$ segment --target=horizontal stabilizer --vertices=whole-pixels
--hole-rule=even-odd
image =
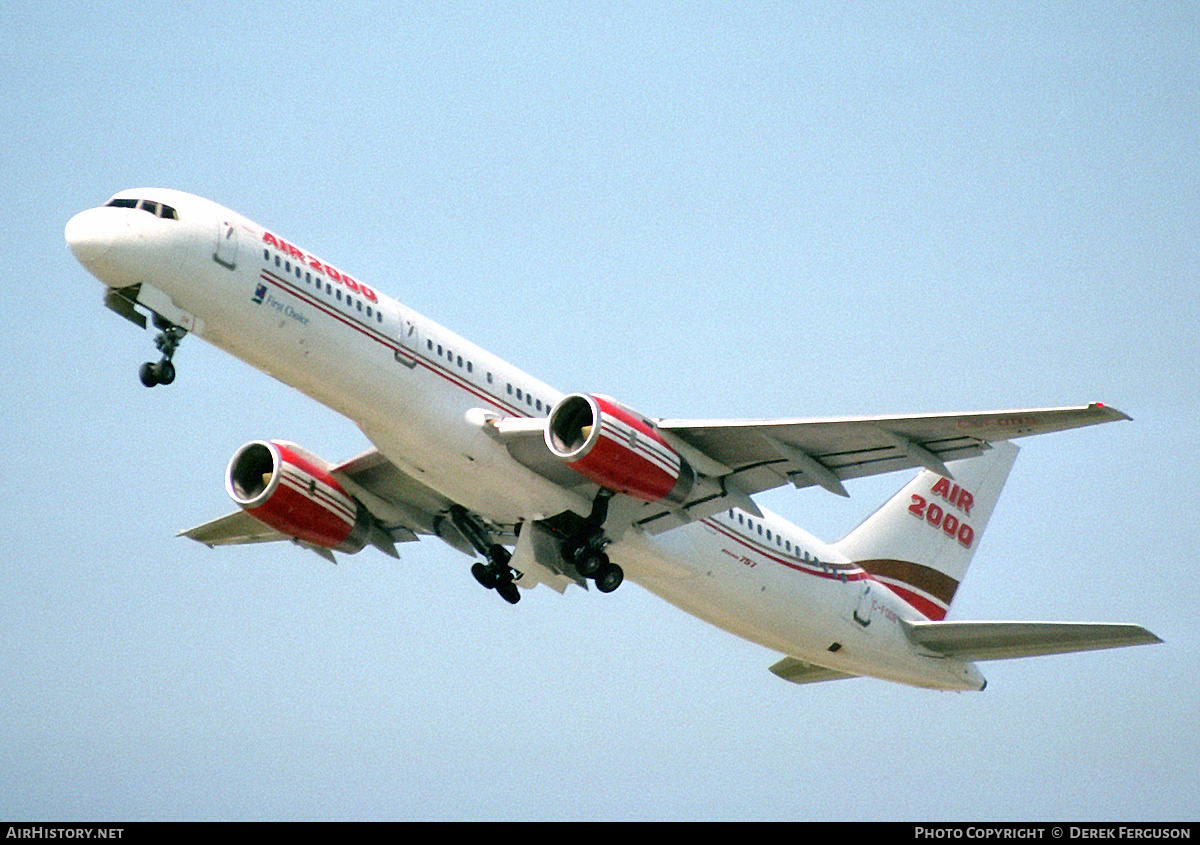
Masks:
[[[797,684],[803,684],[857,677],[851,674],[847,674],[789,657],[785,657],[769,667],[771,672],[784,680]]]
[[[1130,624],[1051,622],[994,622],[982,621],[944,622],[921,621],[901,623],[912,642],[944,656],[969,661],[981,661],[1045,655],[1158,643],[1163,641],[1144,628]]]

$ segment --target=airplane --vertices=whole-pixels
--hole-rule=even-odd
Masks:
[[[265,439],[246,443],[230,458],[224,483],[238,510],[180,533],[209,547],[289,540],[330,560],[371,547],[398,558],[396,545],[434,536],[472,557],[473,578],[511,604],[539,583],[562,594],[572,585],[609,594],[628,579],[680,609],[782,655],[769,669],[796,684],[866,676],[934,690],[982,690],[987,684],[976,662],[1162,642],[1142,626],[1104,623],[957,621],[946,618],[1017,454],[1013,439],[1130,418],[1106,404],[1010,411],[808,419],[692,420],[649,417],[604,394],[559,392],[273,231],[207,199],[171,189],[127,189],[71,218],[63,232],[70,251],[104,286],[104,305],[144,329],[152,322],[159,359],[142,364],[138,377],[149,388],[175,381],[174,355],[185,336],[192,333],[350,419],[374,447],[341,463],[329,463],[291,442]],[[846,480],[909,469],[918,474],[863,523],[837,542],[824,542],[755,504],[754,495],[780,486],[815,487],[846,497]]]

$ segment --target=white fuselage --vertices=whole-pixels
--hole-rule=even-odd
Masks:
[[[143,284],[148,305],[168,319],[351,419],[395,466],[456,503],[498,524],[513,524],[570,510],[587,515],[591,502],[515,461],[504,446],[469,419],[474,408],[506,417],[545,417],[563,394],[248,219],[201,198],[173,191],[146,188],[116,195],[162,202],[176,211],[175,220],[136,208],[102,207],[80,213],[67,225],[67,240],[83,264],[110,288]],[[770,513],[758,518],[736,508],[655,536],[630,528],[606,550],[633,581],[673,604],[721,628],[795,658],[843,672],[944,689],[980,689],[983,679],[971,664],[922,653],[906,637],[898,620],[924,618],[917,610],[828,545]]]

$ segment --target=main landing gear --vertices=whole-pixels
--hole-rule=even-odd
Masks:
[[[576,570],[582,577],[594,580],[598,590],[603,593],[610,593],[617,589],[623,581],[624,573],[620,566],[612,562],[603,550],[606,542],[603,532],[603,525],[607,518],[609,500],[616,494],[612,490],[601,489],[594,500],[591,512],[580,527],[562,543],[561,552],[563,559],[574,566]]]
[[[494,589],[507,603],[516,604],[520,599],[520,592],[514,580],[520,575],[508,565],[512,554],[500,544],[489,543],[485,532],[471,517],[463,507],[456,505],[450,508],[451,520],[455,526],[475,549],[486,558],[487,563],[476,562],[471,568],[471,573],[480,584],[488,589]]]
[[[139,370],[139,377],[142,384],[147,387],[171,384],[175,377],[175,368],[172,362],[173,355],[187,331],[181,327],[173,324],[155,314],[153,323],[160,331],[155,340],[155,345],[163,355],[158,363],[148,362],[142,364]]]
[[[585,519],[569,512],[544,523],[555,535],[562,538],[561,557],[583,578],[593,580],[597,589],[603,593],[611,593],[621,585],[625,576],[622,568],[610,560],[604,549],[608,542],[604,535],[603,527],[607,518],[609,502],[616,493],[603,489],[595,496],[590,514]],[[487,562],[475,562],[471,567],[472,576],[485,588],[494,590],[511,605],[520,601],[520,592],[515,582],[521,575],[509,565],[512,555],[506,548],[491,541],[485,528],[463,506],[455,505],[449,511],[450,520],[472,547],[485,558]]]

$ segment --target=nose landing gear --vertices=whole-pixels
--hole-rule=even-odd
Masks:
[[[155,345],[163,355],[158,363],[150,362],[143,363],[139,370],[139,377],[142,384],[147,387],[171,384],[175,377],[175,368],[172,362],[173,355],[187,331],[181,327],[170,323],[155,314],[155,326],[161,330],[155,339]]]

